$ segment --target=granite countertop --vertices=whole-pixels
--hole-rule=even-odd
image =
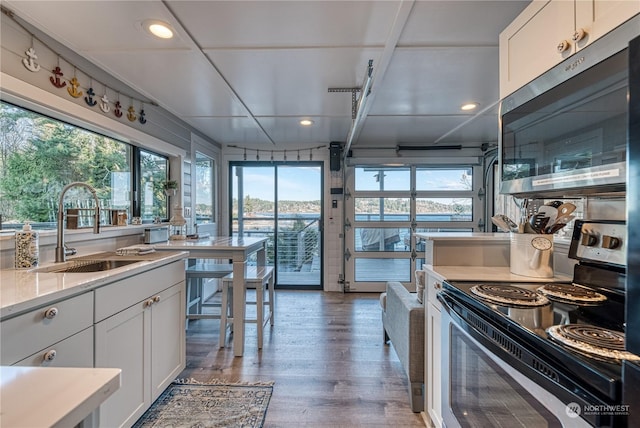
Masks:
[[[85,273],[35,272],[31,270],[3,269],[0,273],[0,320],[52,302],[86,292],[106,284],[159,267],[168,263],[188,257],[188,252],[182,251],[167,252],[163,251],[143,255],[129,256],[116,256],[111,253],[99,253],[94,256],[109,258],[117,257],[122,260],[135,260],[139,262],[106,271]],[[44,269],[54,265],[54,263],[46,263],[36,269]],[[86,258],[91,255],[81,255]],[[75,258],[68,258],[69,262]]]
[[[510,272],[510,267],[482,266],[425,266],[433,271],[447,280],[452,281],[482,281],[491,282],[495,281],[506,282],[571,282],[573,277],[563,274],[557,274],[552,278],[546,278],[532,277],[514,274]]]
[[[121,370],[117,368],[77,368],[0,366],[0,397],[2,401],[2,410],[0,414],[0,427],[72,427],[81,422],[120,387],[120,378]]]

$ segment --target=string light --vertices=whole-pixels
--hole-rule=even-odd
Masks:
[[[296,160],[299,161],[301,160],[301,152],[305,150],[309,150],[309,160],[312,161],[313,159],[313,151],[316,150],[326,149],[328,145],[321,145],[316,147],[306,148],[274,150],[266,150],[262,149],[263,152],[266,151],[271,154],[269,158],[271,162],[274,162],[277,157],[278,159],[278,153],[282,153],[282,158],[285,163],[289,160],[287,152],[291,152],[292,151],[296,152]],[[235,145],[228,145],[229,148],[234,148],[242,150],[242,156],[243,160],[247,160],[248,153],[250,155],[254,150],[256,154],[256,161],[260,161],[260,149],[257,149]]]

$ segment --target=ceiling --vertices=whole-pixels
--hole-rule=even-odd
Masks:
[[[27,1],[5,0],[3,4],[27,21],[220,144],[264,150],[304,149],[339,141],[352,148],[395,147],[399,145],[441,146],[450,145],[476,146],[497,141],[498,63],[498,35],[528,4],[529,0],[509,1],[201,1]],[[141,21],[155,18],[169,23],[178,34],[171,40],[158,40],[142,30]],[[361,104],[352,102],[352,88],[364,88],[369,60],[372,60],[371,89]],[[480,105],[474,112],[461,112],[461,105],[472,100]],[[301,127],[300,119],[313,119],[313,126]],[[329,92],[329,88],[346,88],[346,92]],[[356,100],[361,100],[361,91],[356,91]],[[354,111],[362,115],[355,122]]]

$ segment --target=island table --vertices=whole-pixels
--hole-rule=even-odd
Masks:
[[[257,254],[257,266],[265,266],[267,237],[234,237],[215,237],[193,240],[170,240],[165,243],[152,244],[155,250],[188,251],[191,258],[230,259],[233,264],[233,314],[233,341],[234,355],[238,357],[243,355],[244,349],[246,291],[244,283],[247,259],[253,254]]]

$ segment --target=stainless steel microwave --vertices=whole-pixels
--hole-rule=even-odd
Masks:
[[[628,42],[640,34],[640,15],[638,15],[512,94],[502,100],[500,106],[500,149],[501,193],[528,196],[582,195],[625,191],[628,115]]]

